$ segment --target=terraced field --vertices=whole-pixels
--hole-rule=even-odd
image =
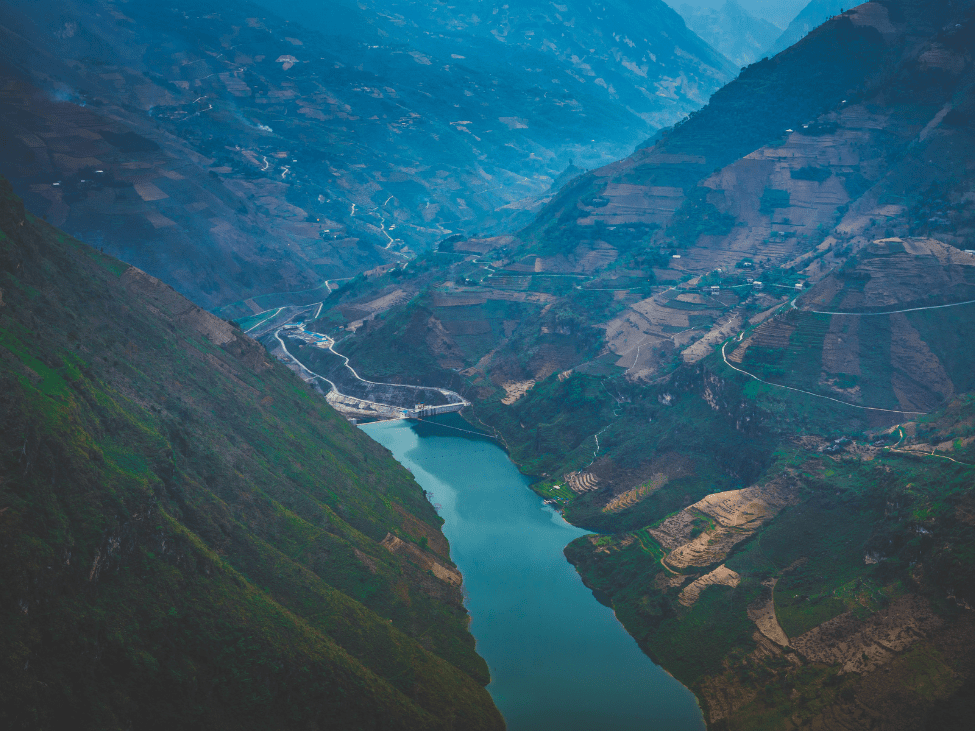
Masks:
[[[619,513],[634,507],[637,503],[649,496],[666,485],[669,479],[667,474],[659,473],[654,475],[650,482],[631,489],[615,497],[606,504],[602,509],[604,513]]]
[[[936,408],[973,383],[970,370],[958,368],[962,334],[972,330],[972,318],[967,316],[975,307],[968,299],[975,293],[975,257],[930,240],[880,240],[847,265],[844,272],[826,278],[794,303],[794,307],[776,313],[725,347],[728,363],[764,381],[835,398],[847,403],[883,409],[922,413]],[[929,290],[919,299],[913,286],[918,279],[942,288]],[[824,300],[861,310],[822,310]],[[884,309],[864,306],[866,302],[884,302]]]
[[[578,494],[593,491],[599,489],[599,479],[589,472],[569,472],[564,478],[572,491]]]

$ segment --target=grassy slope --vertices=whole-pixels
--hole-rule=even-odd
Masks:
[[[162,295],[121,263],[66,237],[26,213],[4,182],[0,213],[0,552],[0,724],[7,728],[52,728],[70,724],[83,728],[500,728],[504,724],[483,687],[488,678],[486,665],[475,653],[459,591],[377,543],[389,532],[430,547],[429,557],[450,566],[440,520],[408,474],[380,447],[356,431],[257,345],[233,331],[220,348],[207,335],[228,327],[161,286]]]

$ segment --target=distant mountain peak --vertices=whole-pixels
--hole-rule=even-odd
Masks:
[[[736,0],[725,0],[724,4],[714,8],[701,8],[685,3],[681,6],[680,11],[689,28],[738,66],[745,66],[761,58],[769,44],[780,35],[780,29],[767,21],[755,17]]]

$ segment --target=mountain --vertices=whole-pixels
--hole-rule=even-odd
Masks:
[[[308,328],[331,334],[363,379],[449,387],[472,402],[467,418],[494,431],[541,496],[560,507],[568,520],[597,532],[568,546],[567,556],[647,653],[697,694],[711,728],[967,728],[974,694],[972,486],[975,482],[971,326],[975,295],[975,212],[972,201],[975,2],[887,0],[844,11],[777,56],[747,67],[702,109],[620,162],[582,174],[564,185],[528,226],[513,235],[452,240],[407,266],[362,277],[332,294]]]
[[[394,7],[289,3],[270,6],[296,19],[292,23],[258,5],[217,0],[127,4],[14,0],[0,11],[3,144],[0,167],[31,208],[63,228],[158,277],[202,305],[233,317],[290,302],[295,291],[322,298],[331,281],[410,257],[455,233],[493,232],[528,220],[554,181],[573,161],[587,168],[607,163],[702,104],[734,71],[728,62],[685,28],[678,16],[661,3],[651,3],[630,19],[621,5],[599,22],[579,14],[558,22],[556,10],[518,18],[520,43],[468,28],[427,36],[390,15]],[[635,42],[623,37],[626,28],[642,33]],[[417,4],[415,12],[433,12],[434,4]]]
[[[969,557],[975,539],[970,518],[975,458],[968,433],[973,415],[970,394],[934,413],[863,431],[840,426],[854,415],[853,410],[770,388],[757,395],[755,383],[706,364],[692,383],[657,391],[671,403],[651,416],[658,425],[643,432],[639,454],[646,462],[630,490],[612,496],[606,493],[609,474],[599,467],[572,484],[593,485],[592,500],[607,524],[643,503],[657,502],[640,517],[618,522],[613,536],[577,539],[565,551],[587,584],[610,602],[627,629],[649,654],[699,695],[709,728],[964,728],[969,724],[975,677],[971,660],[973,563]],[[695,492],[694,486],[715,478],[753,454],[734,454],[733,446],[746,451],[756,440],[777,446],[757,476]],[[720,459],[703,460],[707,439],[722,443]],[[600,439],[626,439],[625,432],[610,428]],[[649,405],[650,398],[632,399],[633,407]],[[749,430],[747,420],[758,421],[759,429]]]
[[[808,0],[737,0],[747,13],[754,17],[773,25],[781,30],[785,28],[802,8]],[[686,8],[689,12],[693,13],[703,10],[718,10],[727,0],[668,0],[669,3],[683,15]]]
[[[608,387],[620,403],[601,434],[602,456],[568,480],[574,491],[567,514],[574,520],[614,534],[609,540],[577,539],[566,552],[589,586],[609,597],[621,620],[643,647],[701,697],[710,726],[731,729],[812,727],[965,728],[975,680],[975,668],[969,661],[975,564],[969,558],[975,535],[966,514],[974,498],[975,448],[971,434],[973,393],[971,339],[975,256],[928,239],[888,239],[867,246],[796,301],[748,324],[712,356],[677,370],[672,378],[642,389],[617,382]],[[515,415],[523,421],[539,404],[529,395]],[[931,679],[925,693],[916,691],[919,671]]]
[[[639,235],[681,258],[653,271],[664,281],[734,266],[745,259],[785,263],[800,255],[807,265],[827,249],[838,251],[889,235],[935,232],[963,249],[971,235],[961,170],[968,151],[949,152],[967,138],[970,72],[963,57],[969,31],[964,22],[942,33],[948,18],[941,5],[924,14],[919,6],[905,2],[886,6],[874,3],[843,14],[776,58],[753,65],[714,96],[708,106],[626,160],[581,177],[561,193],[519,237],[525,244],[516,253],[541,271],[582,271],[583,253],[605,238],[597,229],[615,227],[617,240],[625,228],[638,247]],[[623,250],[611,244],[606,253],[624,262]],[[966,20],[965,9],[957,9],[957,20]]]
[[[494,77],[527,76],[531,84],[549,94],[582,98],[595,94],[603,104],[622,109],[644,121],[655,131],[680,108],[692,109],[704,103],[719,81],[734,73],[727,60],[687,29],[680,16],[662,1],[607,0],[598,5],[580,0],[553,3],[542,0],[525,0],[503,4],[464,0],[448,4],[434,0],[378,2],[371,0],[359,3],[359,12],[373,14],[376,33],[386,42],[461,67],[489,69]],[[328,33],[336,33],[331,10],[312,0],[298,0],[284,9],[274,0],[262,0],[265,6]]]
[[[321,330],[362,320],[340,349],[379,380],[441,381],[484,402],[499,398],[498,419],[534,385],[567,371],[655,383],[683,363],[701,362],[723,340],[773,312],[780,302],[844,268],[850,257],[884,239],[935,239],[958,250],[973,249],[974,217],[970,197],[972,70],[965,54],[972,34],[971,5],[899,1],[847,10],[777,57],[749,66],[700,111],[624,161],[582,175],[566,185],[526,228],[515,236],[459,241],[413,268],[370,278],[334,294],[323,308]],[[532,473],[549,472],[604,424],[598,409],[577,424],[567,416],[551,449],[511,447]],[[960,370],[941,364],[948,379],[900,392],[887,381],[876,393],[878,407],[927,410],[969,387]],[[825,395],[847,381],[830,382],[834,377],[809,370],[802,381]],[[947,281],[903,301],[943,297]],[[409,305],[391,308],[388,303],[412,299]],[[927,262],[946,255],[929,253]]]
[[[962,78],[948,75],[938,97],[922,107],[916,97],[893,104],[881,130],[868,121],[873,95],[890,96],[885,88],[871,88],[886,67],[912,69],[925,50],[914,45],[903,60],[900,41],[888,43],[874,27],[847,15],[824,27],[787,52],[744,69],[736,80],[716,93],[707,106],[626,159],[580,176],[563,187],[529,226],[514,236],[454,244],[455,255],[440,254],[452,272],[437,295],[421,303],[476,297],[484,319],[518,320],[495,310],[494,299],[506,298],[552,319],[562,310],[566,325],[529,317],[517,331],[490,326],[475,342],[459,335],[429,341],[433,360],[442,363],[441,378],[452,368],[477,368],[494,386],[540,381],[555,372],[578,367],[583,354],[609,349],[599,357],[638,376],[651,377],[688,343],[674,333],[706,328],[720,332],[733,306],[712,299],[691,304],[701,311],[693,320],[647,315],[653,285],[671,285],[707,275],[720,287],[717,268],[736,274],[750,268],[767,279],[801,255],[815,275],[852,241],[866,242],[871,231],[885,237],[892,219],[860,208],[881,200],[873,193],[859,200],[890,165],[891,181],[915,169],[902,152],[911,149],[925,124],[937,117]],[[347,346],[392,377],[397,359],[381,364],[384,345],[397,340],[377,320]],[[341,296],[347,305],[379,298],[350,288]],[[419,287],[403,289],[413,278],[386,278],[383,286],[419,293]],[[429,314],[446,326],[455,309],[435,307]],[[448,342],[463,350],[462,342],[471,342],[467,354],[459,363]],[[536,295],[499,293],[518,284]],[[481,254],[477,262],[460,259],[464,252]],[[945,128],[945,134],[965,135],[961,128]],[[575,288],[560,288],[557,282],[576,282]],[[961,186],[953,195],[961,202]],[[938,145],[936,134],[926,142]]]
[[[795,17],[777,39],[766,48],[766,55],[774,55],[788,48],[796,43],[807,34],[830,18],[841,13],[847,6],[856,3],[846,2],[839,0],[812,0]]]
[[[65,234],[27,212],[6,181],[0,181],[0,623],[0,724],[9,729],[100,728],[222,728],[501,729],[504,723],[487,693],[488,669],[474,648],[457,571],[434,509],[410,475],[383,449],[336,414],[324,400],[237,328],[188,302],[166,284]]]
[[[738,66],[746,66],[762,58],[770,46],[781,34],[781,30],[771,23],[752,16],[736,0],[727,0],[724,4],[717,8],[696,8],[687,4],[681,6],[680,11],[690,29],[696,33]]]
[[[513,402],[532,385],[569,370],[653,382],[684,362],[697,362],[750,319],[765,316],[784,299],[843,269],[850,257],[884,239],[935,239],[958,250],[973,249],[974,217],[970,198],[972,71],[965,54],[972,32],[971,5],[901,1],[869,4],[838,16],[780,55],[747,68],[703,109],[621,162],[581,175],[563,187],[530,225],[514,236],[460,240],[411,265],[352,283],[323,304],[321,330],[356,321],[356,334],[339,347],[379,380],[443,381],[486,400],[494,393]],[[969,386],[962,382],[910,398],[904,408],[928,409]],[[566,425],[565,443],[588,438],[587,427]],[[895,408],[899,398],[887,385],[881,400]],[[554,469],[562,447],[549,453],[544,462]],[[930,297],[939,297],[947,282],[932,285]]]

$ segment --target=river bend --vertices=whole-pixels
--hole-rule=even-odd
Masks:
[[[467,426],[456,417],[437,417],[436,422],[392,421],[363,425],[365,432],[389,449],[429,493],[445,523],[443,530],[451,545],[451,556],[464,575],[464,586],[478,651],[488,663],[493,679],[488,689],[512,731],[702,731],[705,724],[692,694],[643,654],[609,609],[596,601],[562,553],[566,544],[586,532],[568,524],[527,487],[528,481],[493,441],[449,428]]]

